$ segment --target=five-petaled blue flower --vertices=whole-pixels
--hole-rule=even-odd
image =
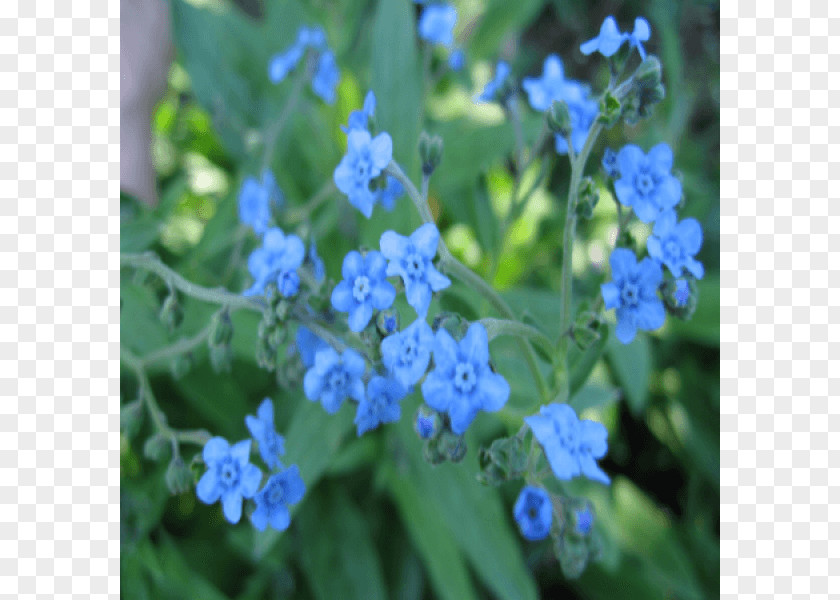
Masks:
[[[317,68],[311,82],[313,92],[328,104],[334,104],[336,97],[336,90],[340,77],[340,73],[333,53],[329,50],[322,53],[318,61]]]
[[[672,175],[673,153],[668,144],[663,142],[654,146],[646,156],[640,147],[632,144],[625,145],[618,153],[617,160],[620,177],[614,184],[616,195],[621,204],[632,207],[638,218],[645,223],[653,222],[662,213],[673,209],[680,201],[682,190],[680,181]]]
[[[514,505],[513,514],[523,537],[530,541],[538,541],[546,538],[549,534],[551,526],[553,513],[551,499],[544,488],[527,485],[522,489]]]
[[[313,333],[309,329],[301,325],[297,328],[295,344],[297,350],[300,355],[303,366],[308,369],[314,365],[315,355],[318,351],[329,347],[329,344]]]
[[[636,17],[634,24],[634,29],[631,33],[627,34],[627,38],[631,46],[636,47],[643,61],[646,57],[646,53],[641,42],[645,42],[649,40],[651,33],[650,26],[647,20],[641,17]]]
[[[298,465],[293,465],[287,469],[270,477],[264,487],[254,497],[256,508],[250,517],[253,524],[259,531],[264,531],[268,525],[278,531],[283,531],[288,528],[290,522],[289,505],[297,503],[302,499],[305,492],[305,485],[300,475]]]
[[[327,347],[316,352],[314,364],[306,373],[304,377],[304,391],[307,398],[312,401],[320,401],[325,410],[330,414],[336,413],[347,396],[361,403],[365,397],[365,389],[361,378],[365,370],[365,362],[361,355],[351,349],[347,349],[340,355],[331,347]]]
[[[423,318],[419,318],[401,332],[384,338],[381,343],[382,360],[389,373],[406,387],[416,384],[424,375],[428,366],[434,342],[434,334],[431,328]]]
[[[359,404],[354,422],[357,427],[357,435],[361,436],[365,432],[375,428],[382,423],[389,423],[398,421],[401,415],[400,402],[406,395],[408,391],[401,383],[393,379],[379,376],[373,376],[367,386],[367,395]]]
[[[277,186],[272,172],[268,169],[264,169],[260,181],[253,177],[248,177],[243,181],[238,200],[238,209],[240,221],[244,224],[249,226],[259,235],[263,234],[267,229],[272,216],[271,212],[273,207],[279,207],[283,201],[282,193]]]
[[[439,232],[434,224],[426,223],[418,228],[407,238],[392,231],[384,232],[380,240],[380,249],[382,254],[389,262],[387,269],[387,276],[399,275],[404,283],[407,301],[416,311],[419,317],[424,317],[428,310],[432,294],[448,287],[451,283],[449,279],[437,271],[432,262],[437,251]]]
[[[345,257],[342,267],[343,280],[336,285],[332,292],[331,303],[336,310],[349,313],[348,322],[350,330],[359,333],[368,325],[374,310],[385,310],[391,306],[396,296],[396,289],[386,278],[387,262],[379,252],[370,250],[364,258],[358,251],[350,251]]]
[[[284,453],[284,438],[275,431],[273,403],[270,398],[265,398],[258,408],[256,417],[246,414],[245,423],[253,438],[257,442],[260,454],[265,464],[272,470],[282,466],[279,456]]]
[[[702,229],[698,221],[692,218],[685,219],[678,223],[676,213],[671,210],[659,216],[653,228],[653,235],[648,237],[647,244],[649,255],[666,266],[675,277],[681,277],[684,269],[698,279],[702,278],[704,274],[703,265],[693,257],[699,251],[702,244]]]
[[[334,180],[338,189],[348,196],[348,201],[370,219],[376,198],[370,187],[371,180],[377,177],[392,159],[392,141],[389,135],[384,132],[372,139],[369,132],[365,130],[353,129],[348,132],[348,145],[347,152],[334,171]]]
[[[647,256],[638,264],[634,253],[626,248],[616,248],[609,257],[613,280],[600,286],[606,309],[616,309],[616,336],[623,344],[629,344],[635,336],[637,329],[654,330],[662,326],[665,320],[665,312],[663,303],[656,293],[662,279],[662,270],[657,262]]]
[[[457,18],[457,12],[455,8],[448,4],[431,4],[426,7],[423,12],[419,21],[418,28],[419,34],[421,38],[432,43],[442,44],[447,47],[453,46],[453,31]]]
[[[603,22],[598,36],[581,44],[580,49],[584,55],[589,55],[596,51],[600,52],[604,57],[609,57],[616,53],[626,39],[626,35],[620,32],[616,21],[613,16],[608,16]]]
[[[609,484],[609,478],[596,463],[596,459],[602,458],[607,452],[607,430],[602,424],[588,420],[579,420],[574,410],[567,404],[552,403],[541,407],[539,414],[524,418],[542,447],[551,468],[556,477],[561,480],[569,480],[581,474],[591,479],[605,484]]]
[[[544,60],[542,76],[538,78],[527,77],[523,79],[522,86],[528,96],[529,103],[534,110],[545,111],[551,106],[552,101],[566,99],[567,89],[571,82],[565,79],[562,61],[556,54],[551,54]]]
[[[426,404],[437,411],[449,413],[452,431],[457,434],[464,433],[480,409],[489,412],[501,410],[509,397],[510,387],[504,377],[492,371],[489,365],[488,341],[485,327],[479,323],[472,323],[462,341],[456,342],[446,330],[441,328],[437,331],[434,344],[434,355],[435,369],[426,377],[421,389]]]
[[[490,102],[497,100],[504,102],[505,98],[499,97],[505,87],[507,79],[511,72],[509,64],[504,61],[499,61],[497,64],[494,77],[491,81],[487,83],[482,92],[475,100],[479,102]]]
[[[305,253],[305,248],[301,239],[295,235],[291,234],[287,236],[278,228],[271,228],[266,231],[262,245],[252,252],[248,259],[248,269],[255,281],[251,288],[245,291],[244,295],[258,295],[264,292],[265,286],[273,281],[281,292],[292,292],[288,296],[297,292],[297,284],[299,280],[295,271],[301,266]]]
[[[570,118],[571,130],[570,137],[574,151],[578,153],[582,151],[592,125],[599,112],[598,103],[589,97],[589,88],[584,84],[574,81],[567,82],[563,99],[567,105]],[[555,133],[555,149],[560,154],[568,154],[568,143],[565,137]]]
[[[243,498],[252,498],[257,491],[262,475],[260,469],[249,462],[251,440],[244,440],[231,446],[223,437],[213,437],[203,447],[203,457],[207,470],[197,484],[196,495],[203,503],[212,504],[221,499],[224,516],[231,523],[238,523],[241,517]]]

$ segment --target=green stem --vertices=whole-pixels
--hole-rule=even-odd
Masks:
[[[212,324],[210,324],[194,336],[192,338],[182,339],[175,343],[150,353],[143,357],[138,357],[144,368],[154,363],[172,358],[190,351],[204,342],[209,336],[212,329]]]
[[[489,341],[501,335],[509,335],[530,340],[538,344],[548,356],[553,356],[555,351],[554,345],[548,337],[540,331],[529,325],[520,322],[504,319],[484,318],[479,320],[487,331]]]
[[[417,189],[413,182],[405,173],[396,162],[392,160],[386,167],[384,171],[388,174],[396,178],[403,186],[413,203],[424,223],[434,223],[433,217],[427,202],[423,198],[422,194]],[[443,245],[442,240],[439,246],[439,251]]]

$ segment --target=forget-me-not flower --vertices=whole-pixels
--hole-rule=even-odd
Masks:
[[[418,28],[419,34],[421,38],[432,43],[442,44],[447,47],[453,46],[453,30],[457,20],[457,12],[455,8],[448,4],[430,4],[424,9],[419,21]]]
[[[297,503],[303,498],[305,491],[305,485],[300,475],[298,465],[293,465],[287,469],[270,477],[264,487],[255,496],[256,508],[250,517],[253,524],[259,531],[264,531],[268,525],[278,531],[283,531],[288,528],[290,522],[289,505]]]
[[[275,84],[282,82],[290,72],[294,70],[303,56],[305,51],[305,47],[296,43],[283,52],[276,54],[270,59],[268,69],[270,81]]]
[[[325,51],[320,56],[316,70],[311,82],[313,92],[328,104],[334,104],[336,97],[336,90],[340,77],[340,73],[334,55],[331,51]]]
[[[551,468],[556,477],[561,480],[568,480],[579,475],[583,475],[591,479],[605,484],[609,484],[609,478],[596,463],[596,459],[602,458],[607,452],[607,430],[602,424],[588,420],[579,420],[573,408],[566,404],[553,403],[548,405],[541,406],[539,414],[524,418],[542,447]]]
[[[408,391],[403,385],[394,379],[377,376],[373,376],[367,386],[367,395],[359,404],[354,422],[357,427],[357,435],[361,436],[365,432],[375,428],[380,424],[398,421],[401,415],[400,402],[406,395]]]
[[[263,293],[266,285],[272,282],[277,284],[279,290],[293,291],[292,295],[297,292],[297,287],[290,288],[290,284],[298,280],[295,272],[302,264],[305,253],[305,248],[301,239],[294,234],[286,235],[278,228],[269,228],[263,238],[262,246],[253,251],[248,260],[248,269],[255,281],[251,288],[245,291],[244,295],[258,295]]]
[[[598,36],[581,44],[580,49],[584,55],[589,55],[596,51],[600,52],[604,57],[609,57],[616,53],[626,38],[626,35],[620,32],[616,21],[613,16],[608,16],[603,22]]]
[[[518,526],[523,537],[530,541],[538,541],[546,538],[549,534],[551,526],[553,513],[551,499],[544,488],[528,485],[521,490],[514,506],[513,513]]]
[[[304,326],[300,325],[297,330],[296,334],[295,347],[300,355],[303,366],[308,369],[314,365],[315,355],[318,351],[330,347],[327,343]]]
[[[565,79],[562,61],[556,54],[550,54],[544,61],[542,74],[539,78],[527,77],[523,79],[522,86],[528,96],[529,103],[535,111],[546,111],[554,100],[565,100],[567,93],[567,88],[571,82]]]
[[[253,438],[257,442],[260,454],[265,464],[272,469],[278,468],[282,466],[278,457],[284,453],[284,438],[276,432],[274,421],[274,411],[273,404],[270,398],[265,398],[258,408],[256,417],[246,414],[245,421],[246,425]]]
[[[225,518],[232,523],[238,523],[241,517],[243,498],[252,498],[257,491],[262,475],[260,469],[249,462],[251,440],[244,440],[231,446],[223,437],[213,437],[203,447],[203,457],[207,469],[196,486],[196,495],[204,504],[211,504],[221,500]]]
[[[419,316],[424,317],[427,313],[433,292],[437,292],[448,287],[451,283],[449,279],[437,271],[432,262],[437,251],[439,232],[434,224],[426,223],[418,228],[407,238],[392,231],[387,231],[382,234],[380,241],[380,249],[382,254],[389,262],[386,272],[388,276],[399,275],[403,280],[408,303],[413,307]]]
[[[627,248],[616,248],[609,257],[613,280],[600,286],[606,309],[616,309],[616,336],[623,344],[629,344],[635,336],[637,329],[654,330],[662,326],[665,320],[665,312],[663,303],[656,293],[662,280],[662,270],[657,262],[647,256],[637,264],[635,254]]]
[[[452,431],[457,434],[463,434],[480,410],[491,412],[500,410],[507,401],[510,391],[509,385],[503,376],[493,372],[489,365],[488,339],[484,326],[479,323],[472,323],[462,341],[456,342],[446,330],[441,328],[437,331],[433,348],[435,368],[425,379],[421,389],[426,404],[437,411],[449,413]]]
[[[385,187],[378,191],[377,195],[377,199],[382,205],[385,210],[389,212],[393,210],[397,199],[399,199],[404,193],[404,189],[401,183],[395,177],[388,175],[385,181]]]
[[[347,126],[341,126],[342,130],[346,133],[354,129],[367,130],[368,128],[369,119],[373,117],[375,113],[376,103],[375,93],[370,89],[366,95],[361,110],[355,110],[350,113]]]
[[[668,211],[659,216],[655,223],[652,235],[648,237],[647,244],[648,252],[651,257],[667,266],[675,277],[680,277],[685,269],[699,280],[705,275],[703,265],[693,257],[699,251],[702,244],[702,229],[698,221],[692,218],[686,218],[678,223],[676,213],[672,211]]]
[[[620,177],[614,184],[616,196],[621,204],[632,207],[638,218],[646,224],[655,220],[664,212],[672,210],[680,201],[682,193],[681,183],[671,172],[673,161],[673,153],[668,144],[663,142],[653,147],[646,156],[639,146],[628,144],[619,151],[617,160]]]
[[[347,152],[334,171],[334,180],[339,190],[348,196],[348,201],[368,218],[370,218],[376,197],[370,188],[370,181],[377,177],[390,162],[392,157],[392,140],[386,132],[381,133],[373,139],[367,130],[353,129],[348,132],[348,143]]]
[[[307,398],[312,401],[320,401],[325,410],[330,414],[336,413],[348,396],[359,402],[363,401],[365,396],[365,390],[362,379],[365,369],[365,361],[355,350],[347,349],[340,355],[331,347],[327,347],[316,352],[313,366],[306,373],[304,377],[304,391]]]
[[[504,61],[499,61],[496,66],[495,74],[493,79],[487,83],[482,92],[475,100],[479,102],[491,102],[497,99],[497,95],[501,93],[505,87],[507,79],[511,72],[509,64]],[[504,98],[499,98],[500,101],[504,101]]]
[[[342,267],[342,280],[334,288],[331,297],[332,305],[337,311],[349,313],[348,320],[349,328],[356,333],[361,332],[369,323],[374,310],[385,310],[391,306],[396,296],[396,289],[386,278],[387,261],[378,251],[370,251],[364,258],[358,251],[350,251],[345,257]]]
[[[381,343],[382,360],[389,373],[403,385],[409,387],[417,383],[424,375],[428,366],[434,342],[434,334],[431,328],[423,318],[419,318],[402,331],[384,338]]]
[[[650,39],[651,31],[650,26],[647,20],[641,17],[636,17],[634,24],[634,28],[632,32],[626,35],[631,46],[636,47],[643,61],[646,57],[646,53],[642,44]]]
[[[279,207],[283,201],[282,193],[277,186],[274,176],[269,169],[264,169],[260,181],[253,177],[244,178],[238,199],[238,209],[240,221],[244,224],[250,226],[258,235],[262,235],[268,228],[271,217],[272,207]]]
[[[563,99],[567,105],[570,118],[571,130],[570,137],[574,151],[578,153],[582,151],[591,126],[599,112],[598,103],[589,97],[589,90],[587,86],[575,81],[568,81]],[[555,149],[560,154],[568,154],[568,143],[565,137],[559,134],[555,134]]]

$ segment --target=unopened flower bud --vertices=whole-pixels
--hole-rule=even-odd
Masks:
[[[423,131],[420,136],[418,147],[421,158],[422,166],[424,175],[431,175],[441,161],[443,148],[443,141],[441,137],[437,135],[431,135]]]
[[[183,311],[174,291],[167,296],[162,305],[159,315],[161,321],[168,329],[171,332],[179,326],[183,319]]]
[[[551,131],[567,138],[571,133],[572,127],[571,122],[571,118],[567,104],[563,101],[554,100],[546,113],[547,124]]]
[[[147,439],[143,447],[143,452],[145,457],[154,461],[158,461],[164,458],[171,447],[171,442],[169,438],[159,433],[157,433]]]
[[[193,475],[189,468],[184,463],[180,456],[176,456],[168,465],[165,475],[165,480],[168,488],[172,494],[179,494],[187,491],[193,486],[194,482]]]

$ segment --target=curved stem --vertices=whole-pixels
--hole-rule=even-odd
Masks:
[[[205,341],[209,336],[212,329],[212,323],[191,338],[182,339],[175,343],[150,353],[143,357],[137,357],[143,367],[147,367],[152,364],[158,362],[183,354],[190,351]]]
[[[537,329],[529,325],[516,321],[504,319],[487,318],[483,318],[478,321],[486,328],[489,340],[502,335],[509,335],[527,339],[537,343],[548,356],[554,355],[554,345],[547,336]]]

